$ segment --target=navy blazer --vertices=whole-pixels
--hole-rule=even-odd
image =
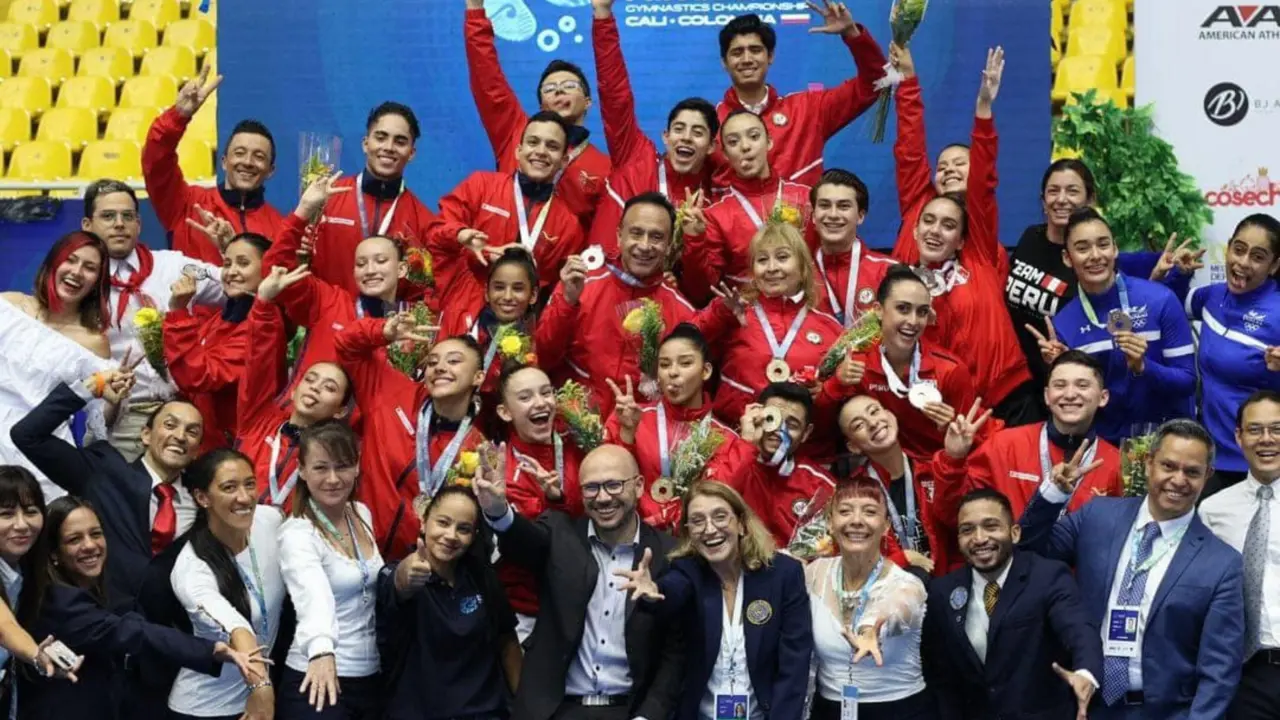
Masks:
[[[1225,717],[1242,672],[1244,636],[1243,565],[1241,554],[1216,537],[1193,512],[1190,525],[1169,563],[1169,567],[1155,593],[1143,634],[1142,669],[1146,716],[1164,719]],[[1038,491],[1022,515],[1022,546],[1074,566],[1086,615],[1098,629],[1104,620],[1123,548],[1130,541],[1131,529],[1146,498],[1096,498],[1077,511],[1060,518],[1061,504],[1049,503]]]
[[[747,668],[757,704],[769,718],[801,718],[805,704],[810,662],[814,647],[810,607],[802,564],[790,557],[775,553],[772,565],[745,572],[741,588]],[[683,557],[672,562],[669,570],[656,580],[665,600],[643,603],[646,610],[670,617],[682,617],[687,640],[687,675],[675,720],[698,720],[700,706],[720,650],[724,604],[720,579],[701,557]]]
[[[1080,603],[1079,591],[1066,565],[1029,553],[1016,551],[989,624],[986,662],[980,660],[966,634],[965,623],[969,604],[982,601],[971,592],[974,571],[970,565],[931,581],[923,634],[925,679],[938,696],[941,720],[982,720],[1001,717],[1029,720],[1074,720],[1078,704],[1070,687],[1051,668],[1055,661],[1068,670],[1088,670],[1099,682],[1102,677],[1102,647],[1097,628],[1089,623]]]
[[[27,672],[21,673],[19,692],[20,717],[24,720],[111,720],[135,717],[135,707],[122,705],[127,700],[124,661],[125,655],[149,657],[213,675],[221,673],[222,663],[213,658],[214,643],[165,627],[151,624],[135,613],[116,614],[104,608],[85,590],[64,585],[52,585],[47,592],[32,634],[41,637],[53,635],[77,653],[84,655],[84,662],[77,674],[78,682],[38,678]]]
[[[50,395],[13,426],[10,433],[14,445],[53,482],[71,494],[89,500],[96,508],[110,549],[106,571],[109,604],[115,609],[134,610],[133,602],[146,577],[147,568],[152,559],[150,505],[153,480],[140,459],[130,463],[108,442],[101,441],[79,448],[53,435],[55,429],[87,404],[65,384],[60,384]]]

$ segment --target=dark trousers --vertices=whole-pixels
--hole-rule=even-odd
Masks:
[[[382,716],[382,682],[379,675],[355,678],[339,678],[340,692],[337,705],[328,705],[318,713],[309,702],[309,694],[299,690],[305,675],[285,666],[282,675],[282,684],[276,687],[276,717],[280,720],[379,720]]]
[[[927,689],[919,693],[897,701],[870,703],[861,701],[857,707],[859,720],[932,720],[937,717],[937,701],[932,692]],[[841,704],[815,695],[810,715],[810,720],[841,720]]]
[[[567,701],[562,703],[552,715],[552,720],[627,720],[631,717],[628,707],[623,706],[603,707],[589,707]]]
[[[1260,652],[1244,665],[1241,679],[1234,699],[1227,716],[1228,720],[1274,720],[1280,716],[1280,665],[1268,664]]]
[[[1039,398],[1043,395],[1041,386],[1037,385],[1031,380],[1017,387],[1004,398],[992,411],[993,416],[1003,421],[1007,427],[1015,427],[1039,422],[1047,417],[1047,413],[1042,406]],[[956,408],[956,413],[967,413],[969,408]],[[862,717],[860,704],[858,717]]]

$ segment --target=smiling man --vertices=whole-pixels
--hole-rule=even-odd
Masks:
[[[818,308],[833,315],[847,328],[852,326],[863,313],[873,308],[880,283],[895,261],[883,254],[872,251],[858,235],[858,229],[865,219],[869,210],[869,193],[866,185],[857,175],[846,170],[834,168],[824,172],[810,195],[813,227],[818,236],[819,246],[814,256],[823,290]]]

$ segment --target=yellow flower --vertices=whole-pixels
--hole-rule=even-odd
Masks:
[[[644,321],[643,308],[637,308],[630,311],[625,317],[623,321],[623,326],[626,331],[633,334],[637,334],[641,331]]]
[[[473,477],[478,467],[479,461],[479,456],[477,452],[473,451],[465,451],[459,454],[458,467],[458,471],[461,476],[468,477]]]
[[[514,335],[509,335],[500,341],[499,348],[504,355],[509,357],[513,357],[519,354],[522,349],[523,344],[520,338]]]
[[[140,328],[152,325],[160,321],[161,317],[160,313],[154,308],[141,308],[136,312],[134,320],[135,325]]]
[[[788,205],[781,208],[780,216],[783,221],[789,224],[799,227],[802,221],[801,214],[799,210],[793,206]]]

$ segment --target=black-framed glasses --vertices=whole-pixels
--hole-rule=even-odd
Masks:
[[[621,493],[626,486],[633,478],[628,478],[624,479],[616,479],[599,482],[588,483],[581,486],[582,497],[590,499],[597,497],[602,490],[610,496],[615,496]]]

